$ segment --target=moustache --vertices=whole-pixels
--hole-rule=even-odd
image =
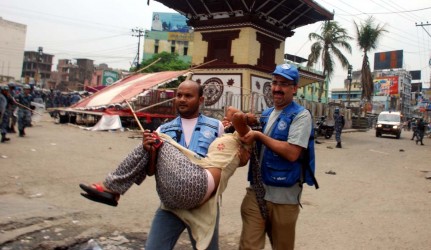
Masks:
[[[273,91],[272,93],[273,95],[276,94],[284,95],[284,92],[278,91]]]

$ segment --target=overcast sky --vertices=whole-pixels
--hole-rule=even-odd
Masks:
[[[69,1],[47,0],[0,0],[0,15],[3,19],[28,25],[25,49],[36,51],[39,46],[43,47],[44,52],[55,55],[54,64],[59,59],[88,58],[95,60],[95,64],[106,63],[111,67],[128,69],[136,56],[138,39],[132,35],[131,29],[135,28],[150,29],[152,12],[175,12],[156,1],[151,0],[149,7],[146,0],[79,0]],[[404,68],[408,70],[422,70],[422,80],[429,88],[430,76],[430,67],[428,63],[431,57],[431,0],[425,0],[314,0],[319,4],[335,14],[334,20],[339,22],[343,27],[347,29],[352,37],[356,38],[356,33],[353,22],[362,23],[370,14],[389,31],[380,42],[378,48],[369,55],[371,66],[374,66],[374,52],[380,52],[398,50],[404,50]],[[307,58],[312,43],[308,39],[308,34],[312,32],[320,32],[321,22],[295,29],[295,35],[287,39],[285,53],[294,54]],[[362,52],[358,49],[356,41],[352,39],[351,43],[353,50],[352,56],[345,52],[354,70],[359,70],[362,63]],[[347,71],[338,66],[331,82],[330,88],[342,87]],[[421,23],[426,24],[428,22],[429,26],[415,26]],[[322,70],[319,64],[318,69]]]

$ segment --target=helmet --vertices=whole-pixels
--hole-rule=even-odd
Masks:
[[[26,84],[23,86],[23,89],[29,89],[30,90],[31,89],[30,85]]]
[[[334,112],[337,113],[339,113],[340,109],[339,111],[339,107],[335,107],[335,108]]]
[[[9,87],[6,85],[4,85],[0,87],[0,90],[9,90]]]

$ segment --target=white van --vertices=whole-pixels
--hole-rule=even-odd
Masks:
[[[399,112],[384,111],[379,114],[376,126],[376,137],[380,137],[382,134],[386,134],[395,135],[397,139],[399,139],[401,135],[402,128],[401,113]]]

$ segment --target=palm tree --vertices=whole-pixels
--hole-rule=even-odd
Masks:
[[[311,67],[320,59],[322,63],[323,67],[323,74],[327,79],[329,81],[333,75],[335,63],[334,60],[334,55],[342,63],[343,68],[347,69],[349,65],[347,58],[343,54],[339,48],[343,48],[351,54],[352,50],[351,45],[346,41],[354,39],[348,35],[347,30],[343,28],[335,21],[325,21],[321,29],[321,34],[314,33],[310,33],[309,36],[310,41],[312,40],[316,40],[311,47],[311,51],[308,57],[307,67]],[[319,86],[318,99],[320,103],[321,98],[323,91],[323,82],[319,82]]]
[[[362,99],[366,99],[370,103],[374,89],[373,78],[371,72],[370,66],[367,53],[371,51],[372,49],[376,49],[378,40],[381,38],[383,33],[388,31],[384,29],[384,25],[377,24],[376,26],[374,23],[374,18],[371,16],[359,25],[355,21],[354,23],[356,27],[357,35],[357,42],[359,47],[363,53],[363,59],[361,71],[362,95]]]

